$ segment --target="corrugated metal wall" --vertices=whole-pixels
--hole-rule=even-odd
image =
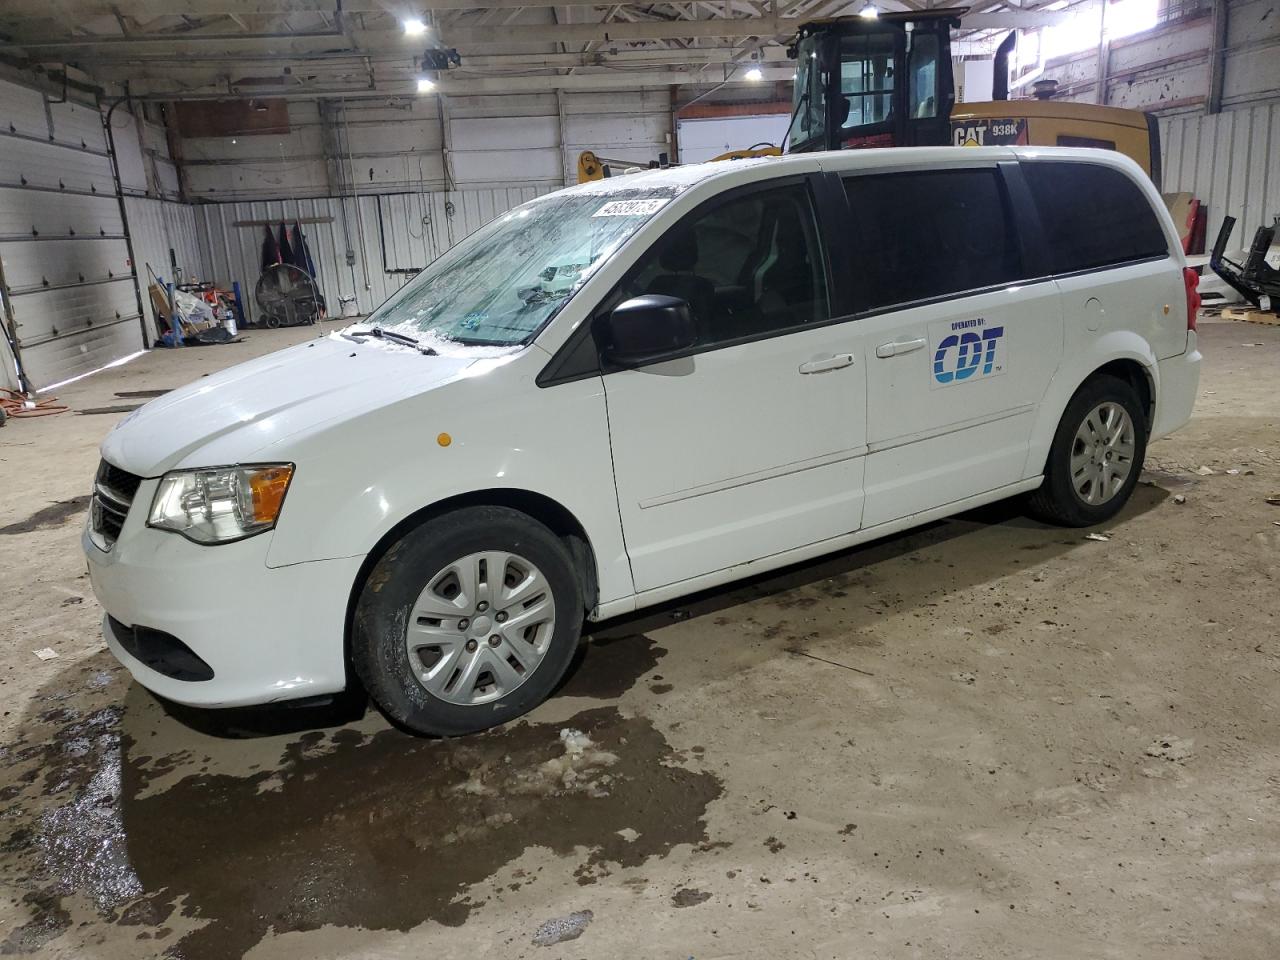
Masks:
[[[259,273],[264,226],[236,223],[317,218],[323,221],[305,226],[330,314],[338,314],[343,300],[354,296],[360,313],[370,312],[419,269],[491,218],[524,201],[576,181],[576,155],[585,148],[643,163],[670,149],[670,93],[666,89],[609,93],[519,94],[500,96],[398,98],[378,101],[290,102],[288,135],[240,135],[182,140],[182,149],[191,199],[228,202],[199,203],[195,212],[204,275],[220,283],[240,280],[250,316],[257,314],[252,290]]]
[[[1189,191],[1208,206],[1206,245],[1211,246],[1225,215],[1238,219],[1230,249],[1245,248],[1257,227],[1269,224],[1280,212],[1280,102],[1273,104],[1227,111],[1219,114],[1179,116],[1161,120],[1164,192]]]
[[[204,273],[204,262],[197,236],[196,216],[191,205],[140,197],[126,197],[125,204],[139,280],[145,287],[149,281],[148,267],[167,282],[171,280],[184,281],[193,274],[198,276]],[[171,250],[179,271],[176,278],[171,266]]]
[[[1059,81],[1058,98],[1094,102],[1151,112],[1168,112],[1202,108],[1209,95],[1213,25],[1209,3],[1189,8],[1185,16],[1164,22],[1151,30],[1111,42],[1106,49],[1106,90],[1101,102],[1097,94],[1099,48],[1095,46],[1049,62],[1042,77]],[[1223,58],[1222,107],[1231,108],[1245,107],[1276,99],[1280,80],[1280,23],[1274,0],[1227,0],[1227,35]],[[1078,0],[1070,8],[1090,7],[1095,0]]]
[[[252,221],[268,221],[278,230],[278,223],[315,218],[322,221],[303,225],[331,316],[340,313],[342,300],[354,296],[360,313],[369,313],[426,264],[492,218],[517,205],[555,188],[551,186],[364,196],[358,200],[330,197],[198,205],[193,209],[203,275],[225,286],[240,280],[249,317],[257,316],[252,294],[260,269],[264,225],[236,225]],[[347,250],[351,249],[353,262],[348,262]]]
[[[671,107],[667,89],[611,92],[607,94],[580,93],[404,98],[370,101],[290,102],[288,134],[229,134],[223,137],[183,139],[182,146],[191,199],[224,202],[359,194],[521,188],[545,189],[575,182],[577,154],[586,149],[643,163],[671,150]]]

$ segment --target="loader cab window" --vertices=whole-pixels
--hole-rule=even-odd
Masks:
[[[848,105],[848,113],[841,125],[843,132],[866,125],[885,122],[891,118],[895,83],[895,36],[890,33],[862,36],[850,36],[842,38],[840,48],[841,70],[840,88],[841,94]]]
[[[817,38],[810,36],[799,41],[796,51],[797,71],[794,86],[793,115],[787,138],[788,149],[816,139],[825,138],[826,104],[825,78],[821,65]]]
[[[938,73],[939,43],[937,34],[914,32],[908,35],[908,69],[910,118],[921,119],[936,117],[938,113]]]

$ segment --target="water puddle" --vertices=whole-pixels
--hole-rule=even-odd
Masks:
[[[584,710],[565,723],[519,723],[487,734],[444,741],[422,740],[388,729],[368,735],[350,727],[283,738],[280,760],[242,776],[201,772],[198,746],[175,762],[192,772],[161,791],[147,785],[174,766],[135,745],[123,700],[127,677],[102,684],[103,656],[61,674],[61,690],[36,698],[47,708],[25,721],[15,741],[0,749],[0,882],[18,891],[35,917],[0,940],[0,953],[34,953],[67,934],[75,908],[91,907],[107,924],[148,928],[139,935],[187,960],[240,956],[268,934],[317,929],[325,924],[404,931],[429,920],[458,926],[487,899],[483,883],[532,847],[547,848],[566,859],[562,879],[590,877],[669,853],[677,844],[705,844],[707,806],[722,793],[714,774],[676,767],[673,748],[645,717],[626,718],[613,706]],[[647,638],[616,648],[631,663],[617,673],[634,679],[658,657]],[[577,681],[583,691],[610,686],[589,678]],[[545,872],[520,881],[529,884],[551,876]]]
[[[0,527],[0,535],[16,535],[60,526],[71,518],[80,516],[88,507],[90,497],[86,495],[63,501],[57,501],[35,512],[22,520]]]

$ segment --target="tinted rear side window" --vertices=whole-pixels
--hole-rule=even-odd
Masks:
[[[844,180],[851,214],[850,236],[855,255],[856,310],[863,311],[1015,282],[1023,277],[1019,249],[996,170],[988,169],[927,171],[853,177]]]
[[[1063,273],[1090,269],[1167,255],[1168,243],[1157,218],[1144,194],[1130,178],[1119,170],[1096,164],[1070,162],[1037,161],[1024,163],[1022,167],[1034,196],[1056,272]]]

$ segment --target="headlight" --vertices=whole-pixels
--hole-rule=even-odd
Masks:
[[[260,464],[175,471],[164,475],[154,497],[148,521],[150,527],[174,531],[195,542],[203,544],[223,543],[245,538],[274,528],[295,468],[290,464]]]

